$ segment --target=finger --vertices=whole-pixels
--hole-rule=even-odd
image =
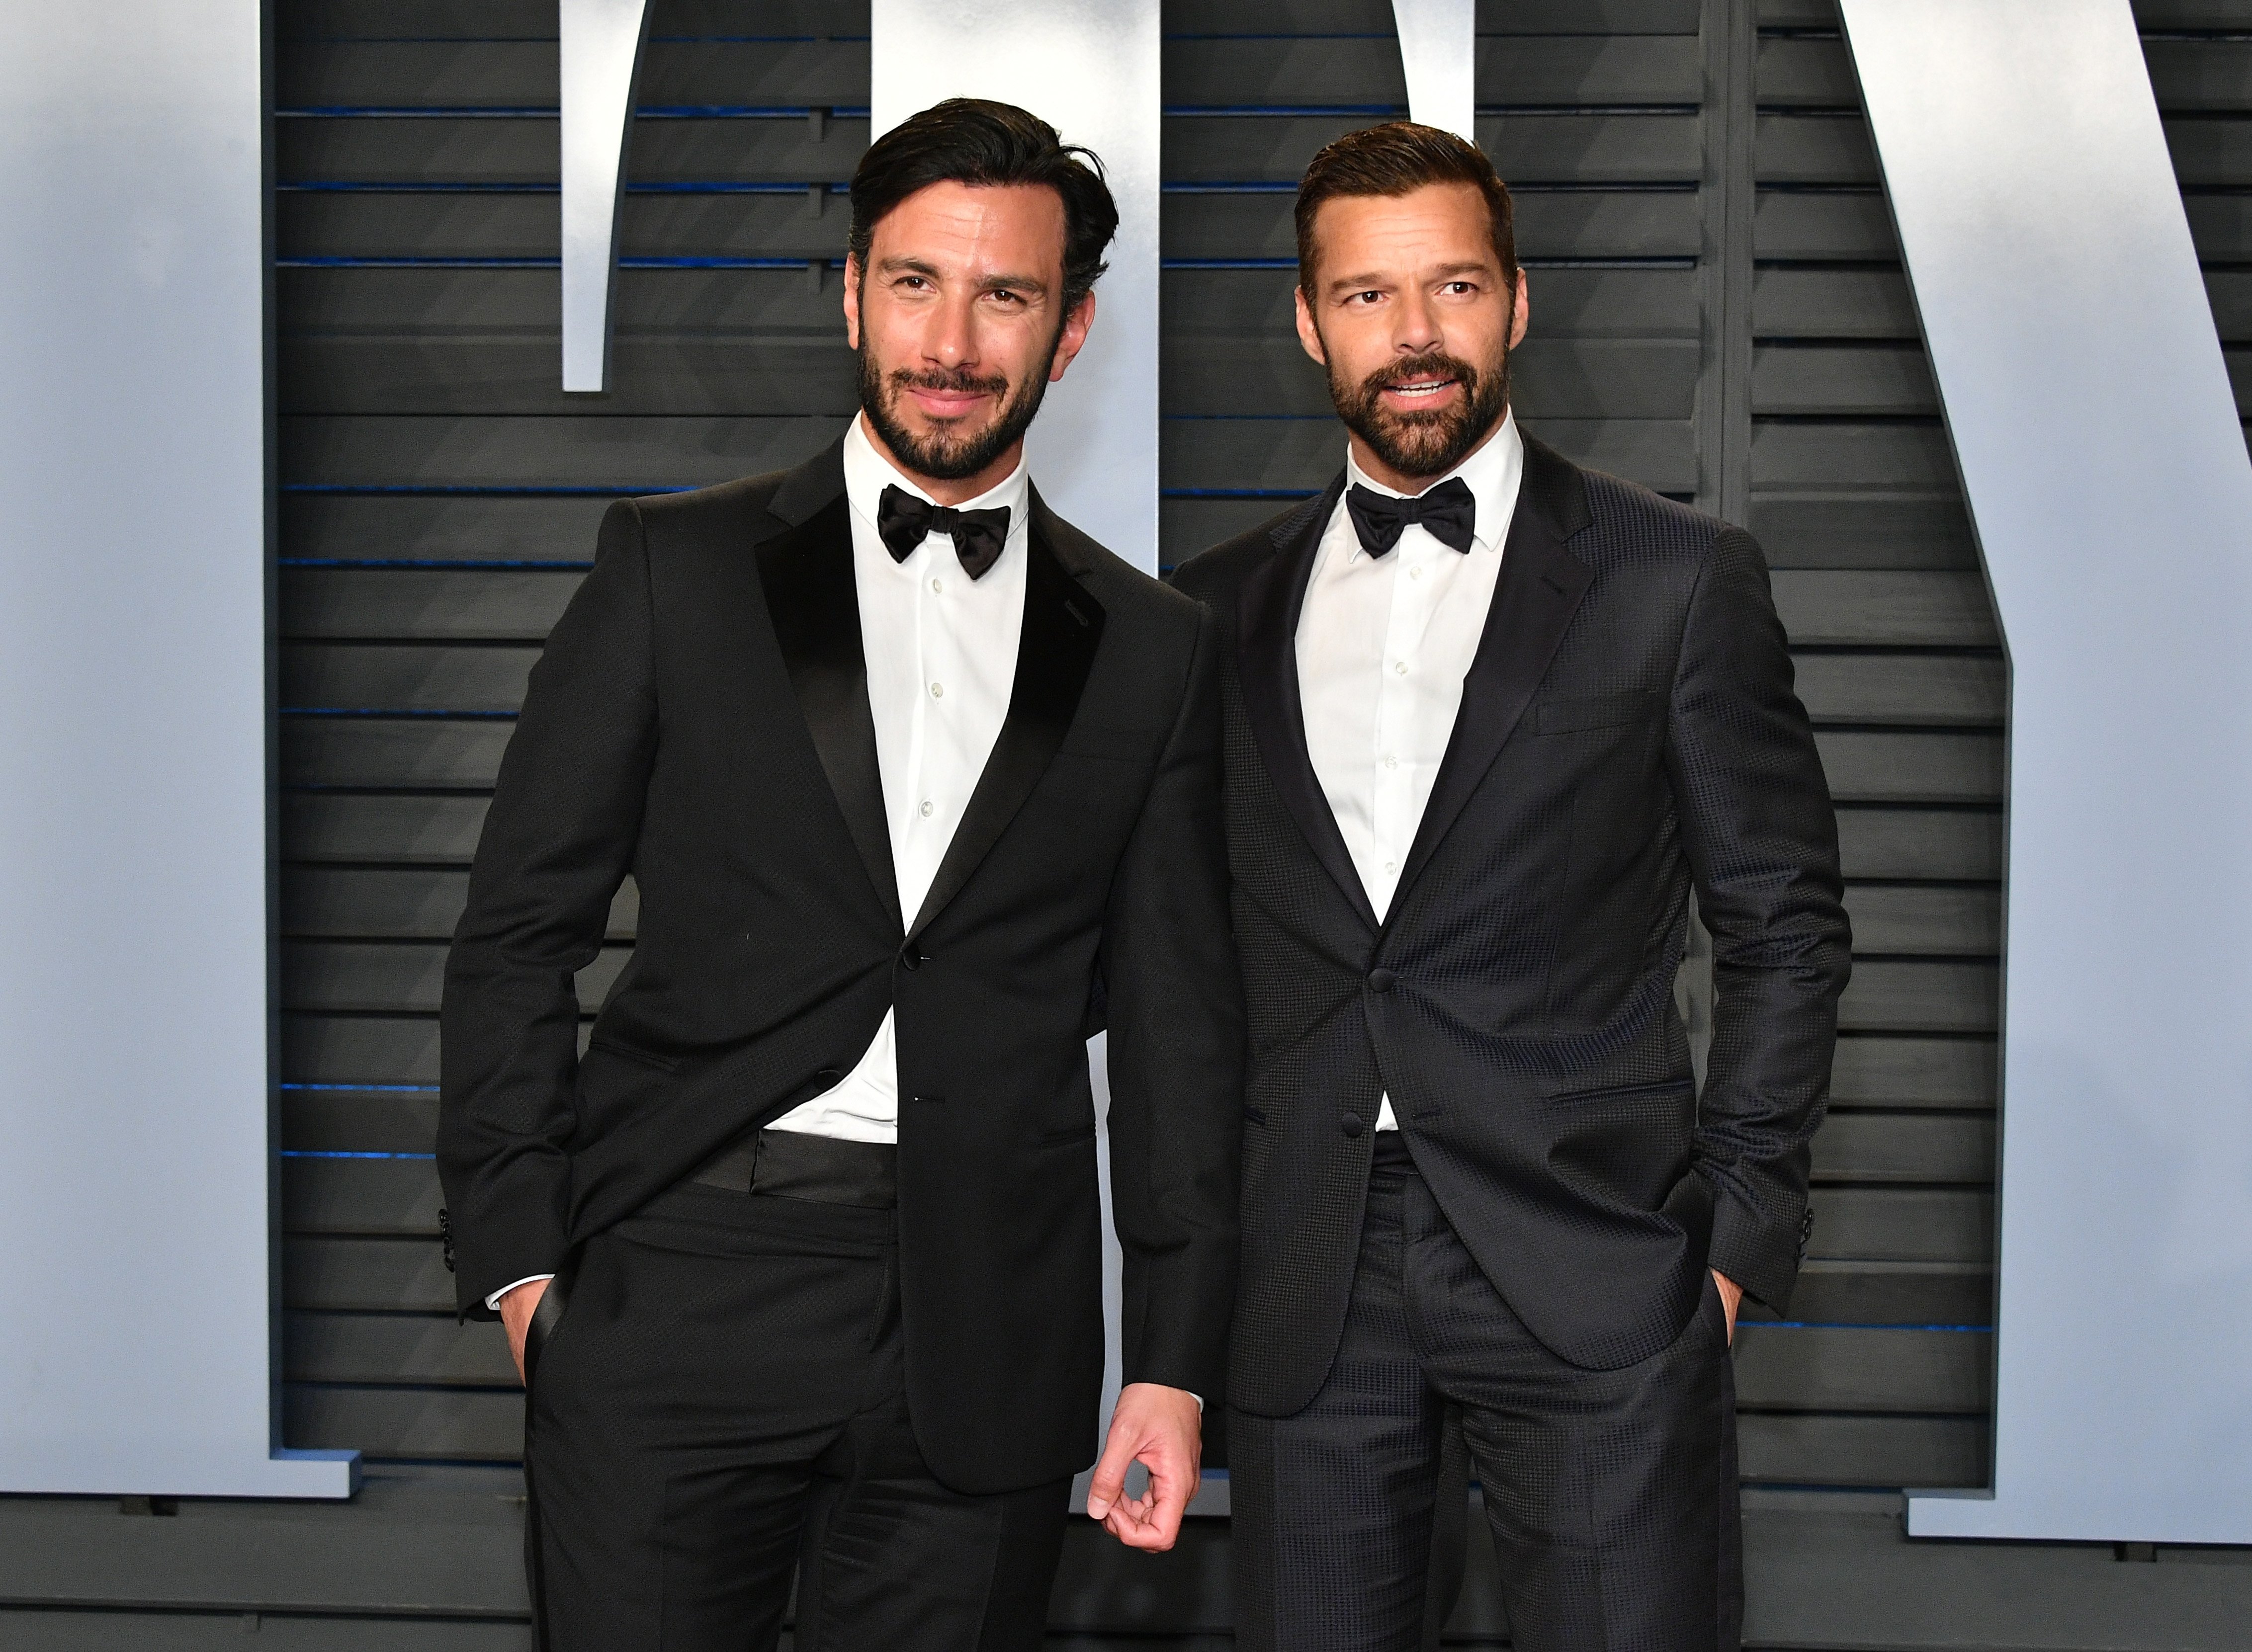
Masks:
[[[1089,1516],[1100,1521],[1109,1513],[1123,1495],[1125,1476],[1135,1453],[1131,1437],[1114,1428],[1089,1482],[1088,1507]]]

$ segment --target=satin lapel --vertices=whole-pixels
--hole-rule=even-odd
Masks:
[[[839,474],[837,495],[804,520],[756,545],[756,557],[768,609],[791,684],[856,850],[894,924],[900,916],[863,653],[849,511]]]
[[[1310,510],[1303,510],[1272,531],[1277,552],[1245,577],[1239,596],[1238,673],[1248,719],[1269,778],[1308,845],[1371,932],[1379,923],[1310,760],[1295,649],[1295,633],[1324,533],[1345,486],[1341,474]]]
[[[1034,496],[1027,547],[1026,586],[1016,671],[1004,723],[909,933],[919,935],[961,891],[1038,784],[1063,739],[1080,702],[1102,634],[1105,610],[1066,572],[1043,522],[1047,513]]]
[[[1583,489],[1567,462],[1528,438],[1523,482],[1481,642],[1467,674],[1454,728],[1395,893],[1393,911],[1401,910],[1408,892],[1470,799],[1524,714],[1595,575],[1568,552],[1566,541],[1586,520]]]

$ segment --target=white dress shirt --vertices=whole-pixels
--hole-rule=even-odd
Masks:
[[[935,532],[902,562],[895,562],[876,527],[879,496],[888,484],[928,501],[929,494],[883,456],[856,417],[844,441],[843,455],[868,694],[902,920],[913,924],[1006,719],[1019,648],[1028,560],[1028,476],[1024,462],[994,488],[960,506],[963,510],[1007,508],[1011,514],[1001,558],[974,582],[963,569],[950,537]],[[842,1083],[771,1122],[768,1128],[886,1144],[896,1142],[899,1093],[893,1015],[888,1011],[872,1044]]]
[[[902,562],[894,560],[877,530],[879,502],[887,484],[928,501],[930,495],[879,451],[856,417],[843,442],[843,457],[864,658],[890,842],[903,922],[913,923],[1005,721],[1019,649],[1028,555],[1028,475],[1023,462],[1005,479],[960,509],[1009,508],[1009,529],[1001,558],[974,582],[963,569],[950,537],[935,532]],[[896,1142],[899,1088],[893,1014],[888,1012],[870,1045],[840,1084],[772,1121],[767,1128],[879,1143]],[[515,1286],[553,1276],[542,1273],[515,1282],[486,1299],[490,1308]]]
[[[1391,553],[1376,559],[1364,552],[1343,497],[1324,530],[1303,606],[1294,643],[1309,757],[1366,892],[1380,921],[1387,913],[1452,733],[1466,676],[1483,635],[1522,479],[1524,444],[1510,413],[1497,434],[1452,472],[1470,489],[1476,507],[1473,544],[1467,552],[1454,551],[1419,524],[1408,525]],[[1406,496],[1366,477],[1347,448],[1347,482],[1394,497]],[[1388,1095],[1380,1098],[1376,1129],[1399,1128]]]

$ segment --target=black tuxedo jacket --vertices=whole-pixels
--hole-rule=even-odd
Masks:
[[[1380,1094],[1388,1092],[1420,1170],[1484,1272],[1544,1344],[1583,1369],[1618,1369],[1667,1346],[1695,1310],[1708,1262],[1778,1308],[1787,1300],[1802,1251],[1811,1137],[1825,1104],[1838,1000],[1850,969],[1832,811],[1758,550],[1748,536],[1633,485],[1578,468],[1528,438],[1522,491],[1460,713],[1386,922],[1377,922],[1308,758],[1293,647],[1318,543],[1344,485],[1188,563],[1177,583],[1220,614],[1234,922],[1245,975],[1251,1043],[1244,1149],[1243,1262],[1231,1366],[1233,1401],[1255,1414],[1288,1415],[1312,1398],[1334,1357],[1352,1277]],[[1715,945],[1715,1034],[1701,1098],[1672,995],[1692,885]]]
[[[1067,1475],[1091,1461],[1104,1356],[1095,1127],[1084,1039],[1108,1023],[1114,1218],[1124,1249],[1124,1377],[1220,1394],[1235,1269],[1242,1010],[1226,911],[1216,627],[1192,601],[1128,567],[1033,499],[1020,655],[1004,728],[921,912],[899,911],[862,650],[840,447],[789,472],[611,507],[594,568],[546,643],[504,761],[446,974],[439,1150],[463,1313],[640,1208],[729,1143],[839,1080],[895,1009],[899,1073],[898,1219],[910,1411],[932,1469],[964,1491],[1015,1489]],[[629,871],[640,889],[638,944],[580,1053],[573,973],[597,955],[613,894]]]

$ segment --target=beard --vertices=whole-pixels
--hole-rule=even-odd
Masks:
[[[1509,392],[1509,351],[1505,344],[1491,367],[1483,371],[1439,351],[1387,364],[1356,385],[1345,384],[1333,365],[1330,371],[1330,391],[1340,419],[1387,468],[1407,477],[1436,477],[1454,469],[1486,437],[1507,408]],[[1400,384],[1447,378],[1459,383],[1463,393],[1449,405],[1424,412],[1397,412],[1383,404],[1381,392]]]
[[[962,481],[983,472],[1025,435],[1041,405],[1061,334],[1060,324],[1039,361],[1012,394],[1005,375],[979,376],[965,370],[885,372],[864,346],[859,359],[859,401],[872,425],[893,458],[914,474],[943,481]],[[961,429],[957,420],[920,437],[907,428],[898,414],[899,398],[910,387],[989,394],[999,399],[999,409],[982,429]]]

